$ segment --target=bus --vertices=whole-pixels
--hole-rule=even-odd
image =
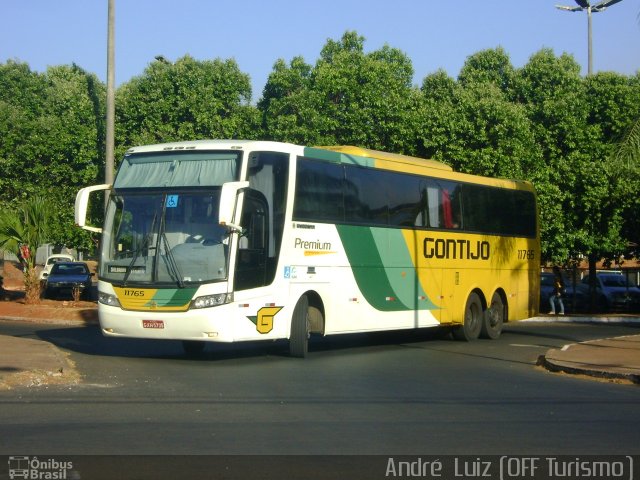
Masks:
[[[98,307],[100,327],[104,336],[182,340],[186,353],[199,354],[208,342],[229,342],[288,339],[290,356],[306,357],[309,336],[437,327],[449,327],[456,339],[498,338],[505,322],[536,316],[539,301],[540,247],[536,195],[531,183],[458,173],[442,162],[348,146],[308,147],[270,141],[198,140],[130,148],[123,157],[112,185],[97,185],[81,189],[76,196],[75,221],[79,226],[101,234],[98,270]],[[101,190],[107,191],[108,203],[102,228],[86,223],[90,196]]]

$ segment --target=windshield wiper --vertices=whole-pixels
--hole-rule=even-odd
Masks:
[[[163,231],[161,235],[165,245],[165,256],[167,265],[170,272],[178,284],[179,288],[186,288],[183,280],[182,274],[178,266],[174,256],[171,250],[171,246],[169,243],[164,231]]]
[[[171,246],[165,234],[166,222],[166,210],[167,206],[165,200],[163,204],[162,214],[159,231],[160,236],[158,244],[160,246],[162,242],[164,242],[165,248],[165,255],[163,256],[167,265],[169,272],[174,278],[178,284],[179,288],[185,288],[185,286],[182,275],[174,256],[171,250]],[[160,250],[158,250],[157,254],[160,254]]]
[[[150,228],[148,232],[145,236],[144,240],[136,250],[134,253],[133,257],[127,268],[127,270],[123,279],[123,287],[127,287],[127,282],[131,273],[133,269],[134,264],[142,252],[149,244],[153,234],[157,217],[157,211],[154,215]]]

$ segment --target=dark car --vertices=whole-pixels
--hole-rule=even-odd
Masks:
[[[576,285],[563,275],[566,293],[562,298],[566,313],[572,312],[585,311],[588,307],[588,289],[579,283]],[[545,313],[551,311],[549,299],[554,290],[554,274],[550,272],[542,272],[540,284],[540,312]],[[556,303],[556,311],[559,312],[559,307]]]
[[[636,312],[640,311],[640,288],[629,282],[623,274],[614,272],[596,272],[596,295],[598,307],[602,310],[607,311]],[[589,274],[581,280],[585,286],[589,287]]]
[[[91,290],[93,273],[91,273],[86,263],[82,262],[60,262],[53,265],[50,273],[45,276],[46,283],[45,292],[46,297],[56,298],[65,295],[73,297],[74,289],[78,289],[78,291],[83,298],[89,298]]]

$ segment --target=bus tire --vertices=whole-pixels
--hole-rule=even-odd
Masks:
[[[468,298],[465,308],[463,324],[453,330],[453,335],[456,340],[463,341],[471,341],[478,338],[482,328],[483,320],[483,312],[481,300],[476,293],[471,293]]]
[[[309,305],[307,296],[303,295],[298,301],[294,309],[291,322],[291,328],[289,342],[289,352],[291,357],[298,358],[306,358],[308,351],[309,327]]]
[[[481,332],[481,337],[495,340],[500,336],[504,322],[505,314],[505,307],[501,295],[497,292],[495,292],[492,297],[490,306],[486,311],[484,315]]]
[[[182,343],[184,351],[187,356],[197,356],[201,355],[204,351],[206,345],[204,341],[191,341],[184,340]]]

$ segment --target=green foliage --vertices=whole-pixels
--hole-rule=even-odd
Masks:
[[[533,182],[539,194],[544,260],[563,263],[580,256],[618,256],[630,243],[640,244],[640,229],[636,220],[640,214],[640,169],[638,159],[640,140],[640,74],[629,77],[609,72],[582,77],[578,63],[569,55],[556,56],[550,48],[537,51],[522,68],[515,68],[502,47],[477,52],[467,59],[456,80],[441,70],[424,77],[419,89],[413,85],[413,65],[404,53],[387,45],[367,53],[363,36],[348,31],[338,40],[327,40],[314,66],[299,57],[276,61],[258,103],[252,106],[250,80],[233,60],[197,60],[187,55],[172,63],[159,56],[141,75],[120,86],[116,93],[116,159],[133,145],[208,138],[270,139],[308,145],[347,144],[438,159],[452,165],[456,170],[489,176],[520,178]],[[0,67],[0,211],[17,211],[31,199],[42,196],[57,213],[48,233],[49,241],[85,249],[93,245],[89,235],[73,226],[73,201],[78,188],[103,181],[105,85],[75,65],[51,67],[43,74],[32,72],[26,64],[10,61]],[[91,223],[100,224],[101,208],[97,208]]]
[[[251,97],[251,88],[249,76],[241,72],[234,60],[198,61],[187,55],[171,63],[160,57],[149,65],[142,76],[133,79],[119,88],[116,94],[116,137],[119,153],[134,145],[212,138],[260,138],[256,127],[259,122],[257,109],[249,104]]]
[[[262,98],[258,103],[258,108],[262,115],[262,126],[266,138],[288,142],[304,144],[327,144],[321,137],[322,112],[317,109],[319,102],[317,93],[312,88],[312,67],[304,62],[303,57],[295,57],[288,67],[282,58],[275,63],[264,90]]]
[[[467,58],[458,76],[459,83],[463,86],[482,84],[491,84],[499,88],[502,92],[507,93],[514,87],[516,72],[507,53],[500,46],[494,50],[489,49],[481,51]]]
[[[314,67],[308,66],[300,56],[293,59],[288,67],[283,60],[277,61],[265,87],[264,94],[257,107],[262,111],[263,126],[266,136],[270,139],[317,145],[351,144],[371,148],[410,153],[414,150],[413,133],[418,107],[418,93],[412,86],[413,68],[405,54],[388,46],[370,53],[364,53],[364,38],[353,32],[346,32],[340,41],[329,40],[323,49]]]
[[[42,197],[34,197],[26,201],[18,210],[11,210],[7,209],[0,212],[0,247],[8,250],[17,255],[20,246],[24,245],[28,247],[31,252],[35,252],[38,246],[50,242],[52,238],[52,227],[55,220],[54,209],[47,199]],[[33,256],[25,259],[26,263],[32,266],[35,260]]]
[[[640,222],[636,219],[640,218],[640,179],[640,116],[628,129],[620,143],[616,145],[611,158],[611,164],[619,184],[618,196],[623,206],[623,216],[622,235],[627,241],[626,250],[628,254],[636,257],[640,256]]]
[[[52,205],[44,197],[34,197],[24,202],[18,210],[12,210],[7,209],[0,211],[0,248],[5,249],[17,255],[22,261],[25,268],[24,275],[27,303],[33,303],[39,299],[40,289],[35,272],[35,256],[38,246],[50,242],[52,238],[52,225],[56,221]]]
[[[92,244],[87,234],[79,234],[73,223],[73,202],[78,188],[93,183],[102,167],[103,120],[101,99],[104,91],[96,77],[85,72],[75,65],[49,68],[45,74],[32,73],[26,65],[12,62],[0,66],[0,135],[3,140],[0,144],[0,205],[7,209],[15,209],[37,196],[43,197],[57,212],[57,224],[50,239],[53,243],[68,244],[73,240],[73,245],[80,248],[86,248]]]

